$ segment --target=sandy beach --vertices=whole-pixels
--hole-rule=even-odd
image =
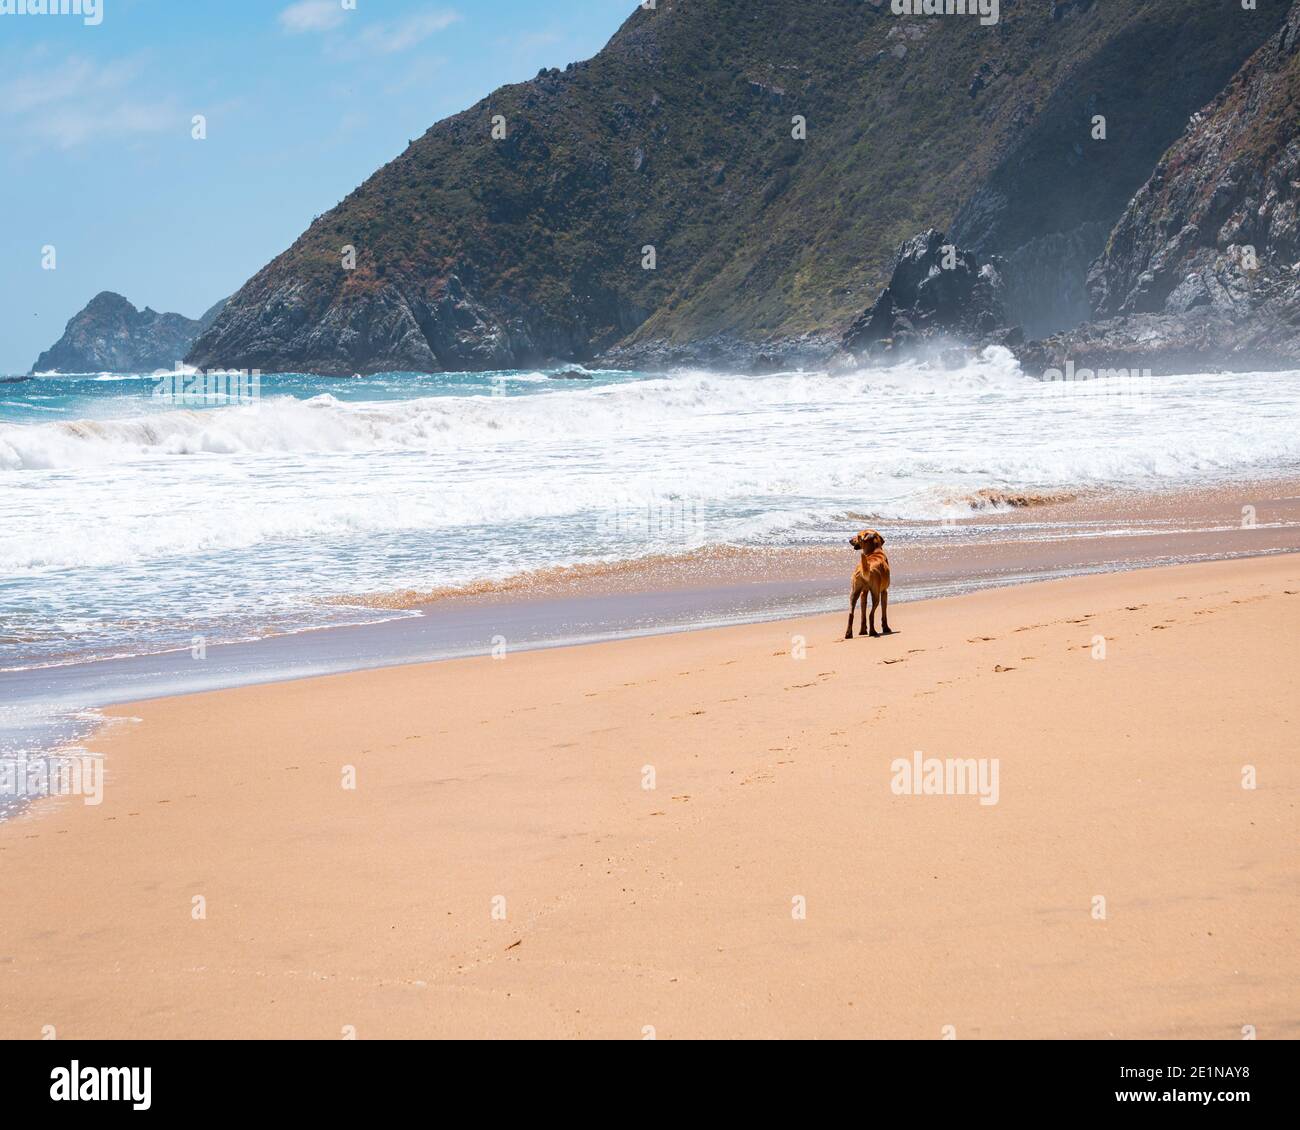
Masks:
[[[1296,724],[1299,705],[1300,557],[1285,555],[1062,580],[895,606],[893,637],[844,641],[840,615],[361,672],[131,704],[97,739],[108,769],[101,806],[71,798],[42,802],[0,828],[0,1037],[37,1039],[48,1025],[61,1037],[906,1037],[1239,1037],[1248,1024],[1264,1039],[1300,1036]],[[912,795],[899,776],[918,750],[926,759],[975,759],[995,795]]]

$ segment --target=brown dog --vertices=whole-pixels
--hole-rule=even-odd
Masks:
[[[853,639],[854,610],[861,597],[861,620],[859,634],[873,637],[893,633],[888,624],[887,611],[888,590],[890,583],[890,570],[887,557],[883,550],[884,538],[874,530],[864,530],[849,541],[851,546],[860,551],[861,559],[852,579],[850,611],[845,639]],[[882,631],[878,633],[875,626],[876,604],[880,606]],[[869,632],[867,599],[868,593],[871,599]]]

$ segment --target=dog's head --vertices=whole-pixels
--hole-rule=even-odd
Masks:
[[[861,530],[854,538],[850,539],[850,545],[855,549],[868,554],[877,551],[883,546],[885,539],[876,530]]]

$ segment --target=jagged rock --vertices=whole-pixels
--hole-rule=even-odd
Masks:
[[[1300,368],[1300,0],[1279,31],[1250,58],[1215,101],[1193,116],[1183,137],[1170,149],[1115,226],[1104,251],[1088,273],[1088,291],[1096,321],[1027,346],[1020,354],[1026,368],[1059,367],[1067,357],[1086,367],[1145,367],[1167,372],[1214,368]]]
[[[834,356],[838,348],[838,338],[832,334],[815,333],[767,341],[750,341],[730,335],[715,335],[681,343],[651,340],[623,345],[603,352],[595,359],[601,366],[614,369],[654,371],[696,367],[751,375],[822,367]]]
[[[1157,375],[1226,370],[1263,370],[1300,368],[1300,303],[1295,303],[1272,318],[1240,318],[1216,308],[1201,308],[1185,313],[1137,313],[1085,324],[1073,330],[1029,343],[1016,351],[1023,369],[1034,376],[1051,369],[1064,371],[1069,360],[1079,369],[1148,369]]]
[[[137,310],[131,302],[119,294],[105,291],[97,295],[69,321],[60,340],[39,356],[31,372],[150,372],[160,369],[171,369],[187,354],[203,328],[218,316],[224,303],[218,303],[197,321],[175,313],[159,313],[149,308]]]
[[[1018,331],[1008,325],[1002,302],[1004,262],[995,255],[981,262],[975,254],[951,245],[944,234],[932,228],[901,244],[895,258],[890,283],[872,306],[851,325],[841,344],[848,353],[873,359],[896,358],[950,348],[955,344],[978,346],[1019,342]]]
[[[224,310],[229,300],[229,296],[218,301],[200,316],[198,320],[199,332],[205,332],[216,320]]]
[[[386,369],[422,372],[522,368],[562,356],[583,362],[591,357],[585,325],[580,319],[566,326],[521,303],[501,302],[491,306],[477,298],[454,273],[430,289],[408,278],[392,278],[379,288],[339,302],[331,295],[320,295],[293,279],[275,280],[263,298],[231,309],[194,343],[194,363],[218,364],[217,358],[240,356],[246,367],[274,371],[288,367],[283,358],[293,356],[302,371],[337,375]]]

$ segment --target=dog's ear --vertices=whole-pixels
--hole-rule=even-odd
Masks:
[[[883,536],[878,533],[875,536],[877,548],[883,547],[885,540]]]

